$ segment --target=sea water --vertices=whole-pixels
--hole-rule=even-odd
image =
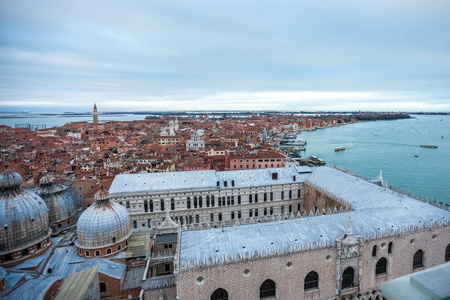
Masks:
[[[373,178],[378,177],[381,169],[383,178],[388,184],[430,199],[450,204],[450,115],[412,115],[411,119],[387,121],[363,122],[318,130],[311,132],[302,131],[296,139],[307,141],[306,151],[301,153],[302,157],[313,155],[323,159],[329,165],[335,164],[356,173]],[[421,144],[435,145],[439,148],[421,148]],[[334,152],[334,148],[343,146],[346,150]]]

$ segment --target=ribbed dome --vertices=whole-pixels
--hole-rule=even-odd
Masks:
[[[96,248],[114,244],[122,241],[130,237],[132,233],[130,217],[126,209],[120,204],[106,200],[102,200],[93,204],[84,211],[79,218],[77,224],[77,246],[84,248]]]
[[[6,170],[0,174],[0,191],[2,191],[13,188],[18,189],[23,182],[22,176],[18,173],[12,170],[6,169],[8,170]]]
[[[0,236],[4,237],[0,245],[0,253],[5,253],[25,248],[39,242],[46,237],[49,229],[47,207],[43,199],[33,192],[28,190],[19,189],[20,184],[23,180],[19,174],[11,170],[5,170],[0,176],[1,187],[0,198]]]
[[[53,183],[53,179],[50,175],[46,175],[41,178],[39,186],[35,188],[35,192],[43,198],[47,205],[49,212],[49,223],[54,224],[68,219],[75,214],[75,210],[74,201],[70,187],[66,185],[58,183]]]

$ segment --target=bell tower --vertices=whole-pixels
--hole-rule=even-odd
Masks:
[[[94,103],[93,116],[93,123],[96,127],[98,124],[98,114],[97,110],[96,103]]]

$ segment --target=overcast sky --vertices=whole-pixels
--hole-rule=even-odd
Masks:
[[[247,110],[365,110],[450,111],[450,0],[419,1],[385,0],[369,1],[301,1],[245,1],[182,0],[146,1],[44,1],[0,0],[0,111],[90,111],[95,101],[100,111],[127,110],[209,110],[238,109]]]

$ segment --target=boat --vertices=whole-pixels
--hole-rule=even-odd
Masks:
[[[415,157],[419,157],[419,155],[414,155]]]
[[[316,165],[324,165],[326,164],[323,159],[321,159],[315,156],[310,156],[308,159],[308,163]]]
[[[345,150],[345,147],[337,147],[333,150],[336,151],[340,151]]]
[[[429,148],[439,148],[435,145],[420,145],[420,147]]]

